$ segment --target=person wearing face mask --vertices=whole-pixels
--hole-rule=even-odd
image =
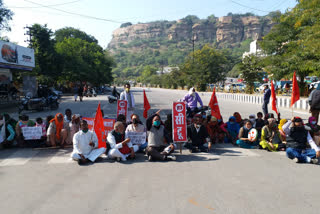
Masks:
[[[317,124],[316,118],[314,117],[309,117],[308,123],[305,126],[305,127],[309,132],[311,136],[317,145],[318,146],[320,146],[320,126],[318,125]]]
[[[198,152],[209,152],[209,149],[210,151],[212,145],[210,140],[210,136],[209,135],[206,127],[202,125],[202,117],[200,114],[196,114],[193,119],[193,124],[192,124],[187,127],[187,131],[188,139],[192,142],[190,143],[186,143],[185,146],[191,153]],[[208,147],[205,146],[206,143],[208,143]]]
[[[268,121],[268,125],[264,126],[262,129],[262,131],[261,140],[259,144],[262,148],[267,150],[270,151],[276,151],[281,148],[285,148],[282,146],[282,139],[280,133],[278,129],[278,126],[275,119],[273,118],[269,118]]]
[[[313,140],[309,132],[305,128],[303,124],[302,119],[298,117],[294,117],[285,124],[282,126],[283,130],[286,134],[287,147],[286,151],[287,157],[293,160],[294,162],[299,163],[311,163],[315,164],[318,163],[318,159],[316,159],[320,157],[320,151],[319,149]],[[311,146],[311,150],[307,148],[307,142]]]
[[[198,106],[197,108],[198,101],[202,109],[203,107],[203,103],[198,93],[196,92],[194,87],[193,86],[185,96],[183,99],[184,103],[185,101],[187,105],[187,113],[188,117],[192,117],[194,113],[198,112],[199,108],[198,110]]]
[[[0,117],[0,144],[1,148],[2,146],[6,147],[11,146],[15,137],[15,131],[13,127],[8,123],[6,123],[4,115],[1,114]]]
[[[130,143],[130,138],[126,138],[125,131],[125,127],[123,123],[119,121],[117,121],[114,126],[114,130],[108,133],[107,141],[109,144],[111,149],[108,153],[108,157],[112,159],[117,159],[117,161],[127,161],[127,157],[133,158],[131,159],[135,158],[135,152],[137,152],[139,148],[137,145],[132,145],[131,141]]]
[[[249,120],[252,122],[254,129],[256,125],[256,119],[255,114],[250,114],[249,116]]]
[[[175,161],[176,159],[175,155],[171,155],[175,148],[175,145],[171,143],[172,139],[169,139],[168,134],[161,120],[160,115],[159,116],[160,111],[158,111],[158,112],[148,117],[147,122],[146,120],[146,125],[148,133],[148,146],[146,150],[146,152],[149,161],[158,160],[162,161],[169,160]]]
[[[246,120],[248,121],[245,121],[244,126],[240,128],[239,134],[238,138],[239,138],[236,143],[239,147],[243,148],[252,149],[256,148],[258,145],[258,144],[257,140],[253,140],[249,138],[249,133],[252,128],[252,122],[250,120]]]
[[[134,97],[131,91],[130,90],[130,84],[128,83],[127,82],[124,86],[124,90],[125,89],[120,95],[120,100],[126,100],[127,102],[127,119],[126,117],[127,122],[130,122],[131,115],[134,113],[135,103]]]
[[[220,126],[219,125],[217,118],[213,116],[211,116],[211,117],[206,127],[207,127],[207,130],[210,137],[211,142],[214,143],[223,143],[224,139],[224,133]]]
[[[132,123],[128,125],[125,132],[127,137],[129,132],[137,132],[141,133],[146,132],[146,128],[145,127],[141,122],[138,115],[134,114],[131,117]],[[141,152],[145,150],[148,144],[146,141],[142,144],[136,145],[139,147],[139,151],[141,151]],[[135,145],[137,144],[132,144]]]
[[[78,131],[73,137],[73,151],[71,155],[71,158],[76,161],[77,161],[80,166],[89,162],[95,162],[95,160],[103,154],[105,153],[106,149],[104,148],[98,148],[98,139],[95,132],[91,131],[88,129],[88,125],[86,120],[82,120],[81,123],[81,131]]]
[[[226,143],[230,143],[235,144],[239,133],[240,127],[241,126],[237,123],[236,122],[236,118],[233,116],[232,115],[229,119],[229,121],[222,126],[227,130],[227,135],[225,141]]]

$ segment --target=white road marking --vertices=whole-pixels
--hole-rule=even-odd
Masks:
[[[30,160],[41,151],[36,150],[22,149],[12,154],[12,155],[0,162],[0,166],[14,166],[23,165],[27,163]]]

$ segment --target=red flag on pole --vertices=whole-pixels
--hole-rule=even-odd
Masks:
[[[101,111],[100,102],[99,102],[98,106],[94,120],[94,126],[93,128],[97,136],[98,140],[98,148],[102,148],[102,147],[106,148],[106,145],[105,138],[106,140],[105,131],[103,120],[103,119]]]
[[[151,108],[146,95],[145,90],[143,90],[144,96],[144,108],[143,117],[146,118],[148,117],[148,110]]]
[[[298,101],[300,98],[300,93],[298,83],[296,77],[296,72],[294,72],[293,78],[292,83],[293,81],[292,90],[291,103],[290,107],[292,107],[296,101]]]
[[[211,108],[211,115],[217,118],[217,119],[221,119],[221,115],[217,99],[215,91],[215,86],[209,103],[209,107]]]
[[[272,80],[271,82],[271,94],[272,106],[272,110],[274,110],[278,115],[277,102],[276,95],[274,85]]]

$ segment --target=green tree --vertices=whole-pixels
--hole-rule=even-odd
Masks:
[[[226,69],[228,61],[224,53],[221,51],[211,47],[209,45],[205,45],[201,50],[198,50],[193,53],[190,53],[186,60],[181,67],[184,74],[184,80],[188,86],[195,86],[201,90],[205,90],[207,83],[215,83],[220,81],[224,79],[227,69]]]
[[[94,43],[98,43],[97,39],[94,37],[78,29],[76,29],[72,27],[67,27],[60,29],[56,31],[55,31],[54,35],[57,42],[61,42],[66,38],[80,38],[78,39],[84,40],[90,43],[92,42]]]
[[[0,0],[0,32],[4,30],[10,31],[11,29],[8,23],[11,19],[12,21],[13,12],[9,9],[7,9],[4,5],[2,0]]]

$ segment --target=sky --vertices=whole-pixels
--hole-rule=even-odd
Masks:
[[[23,46],[27,46],[24,26],[30,26],[35,23],[41,24],[45,24],[54,31],[64,27],[73,27],[81,30],[95,37],[103,48],[106,48],[112,37],[112,32],[119,27],[121,23],[130,22],[134,24],[160,20],[166,20],[171,21],[180,19],[188,15],[195,15],[201,18],[205,18],[212,14],[217,17],[226,16],[229,12],[236,13],[244,13],[251,12],[258,15],[265,15],[272,11],[279,10],[284,13],[287,9],[293,8],[296,4],[296,0],[196,0],[131,0],[2,0],[5,6],[14,12],[13,20],[9,22],[11,28],[11,32],[2,32],[0,36],[8,36],[11,41]]]

